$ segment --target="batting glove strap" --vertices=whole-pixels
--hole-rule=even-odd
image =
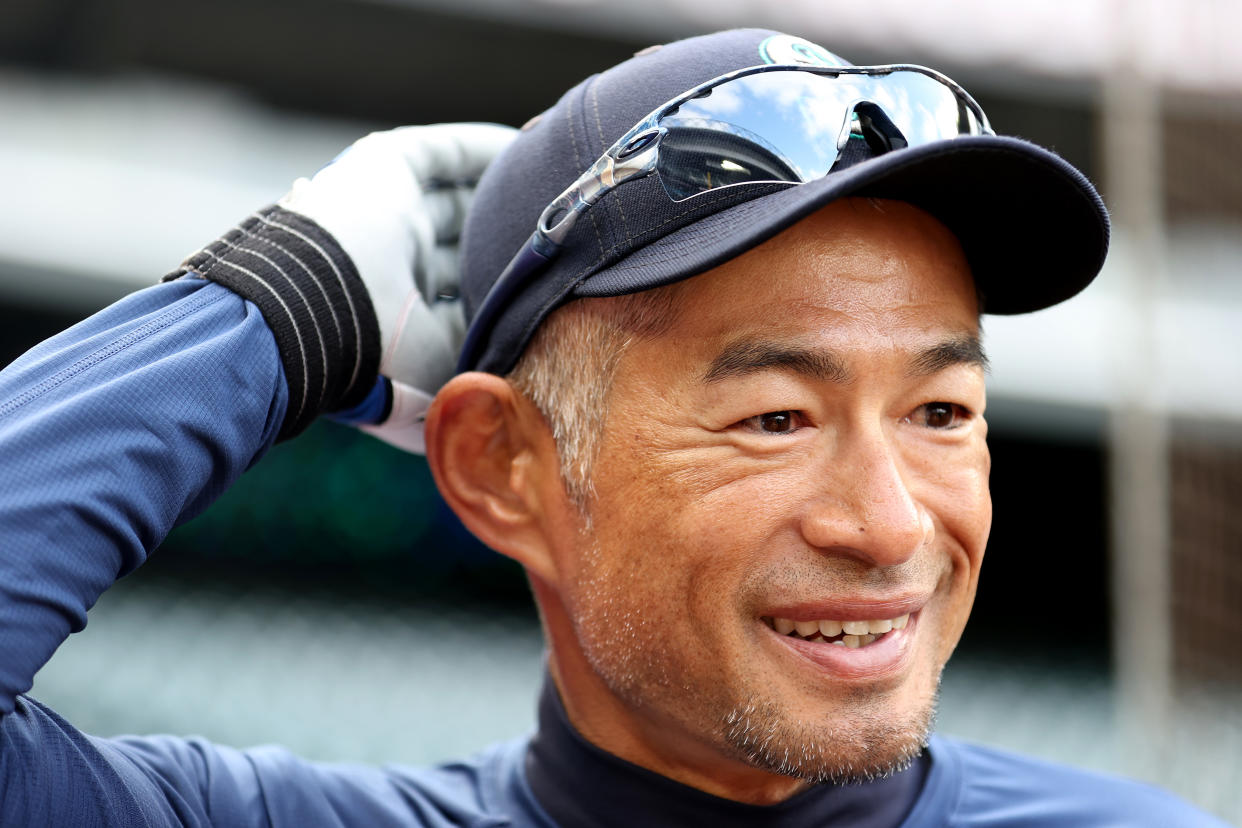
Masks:
[[[358,406],[376,385],[381,353],[379,325],[368,293],[353,263],[333,237],[309,218],[273,205],[255,213],[220,238],[188,258],[178,270],[164,277],[164,282],[190,273],[214,281],[256,304],[273,333],[285,371],[290,401],[278,440],[286,440],[302,432],[321,413]]]

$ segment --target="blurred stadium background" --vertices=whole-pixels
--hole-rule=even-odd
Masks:
[[[9,0],[0,17],[0,364],[127,291],[144,286],[370,128],[448,120],[526,121],[579,79],[651,43],[734,25],[767,25],[805,35],[858,62],[923,62],[946,71],[976,93],[998,129],[1053,147],[1099,182],[1116,220],[1115,254],[1088,293],[1050,312],[988,321],[995,525],[975,615],[945,680],[940,729],[965,737],[1155,781],[1234,822],[1242,822],[1242,71],[1242,6],[1227,0],[1054,0],[1037,4],[876,2],[856,5],[750,0],[244,0]],[[423,462],[324,422],[274,452],[203,516],[173,532],[149,566],[102,599],[86,632],[74,637],[39,675],[34,693],[89,732],[194,732],[237,746],[278,741],[315,758],[425,762],[454,756],[529,727],[542,667],[538,628],[519,570],[477,545],[439,501]]]

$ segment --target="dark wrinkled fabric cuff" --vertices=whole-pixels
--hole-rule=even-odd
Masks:
[[[358,406],[375,384],[381,355],[379,327],[369,295],[352,261],[329,233],[306,217],[274,205],[254,213],[229,232],[186,259],[180,268],[164,277],[165,282],[192,273],[220,284],[256,304],[276,339],[289,389],[289,407],[278,440],[286,440],[302,432],[320,413]]]

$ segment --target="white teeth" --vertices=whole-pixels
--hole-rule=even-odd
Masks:
[[[797,634],[802,637],[808,637],[816,634],[819,630],[818,622],[814,621],[795,621],[794,626]]]
[[[789,635],[794,633],[803,638],[812,638],[821,634],[825,639],[834,639],[844,633],[847,640],[852,638],[857,644],[846,644],[846,646],[864,646],[882,635],[894,630],[903,630],[908,624],[910,616],[908,613],[895,618],[864,621],[841,621],[829,619],[819,620],[795,620],[787,618],[772,617],[770,622],[772,627],[781,635]],[[838,640],[830,643],[840,643]]]
[[[860,645],[860,636],[851,634],[846,634],[841,639],[845,646],[849,648],[858,648]]]

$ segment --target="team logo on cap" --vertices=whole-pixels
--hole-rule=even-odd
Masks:
[[[798,64],[822,66],[850,66],[849,62],[832,53],[820,46],[804,39],[788,35],[774,35],[765,39],[759,46],[759,54],[764,62],[770,64]]]

